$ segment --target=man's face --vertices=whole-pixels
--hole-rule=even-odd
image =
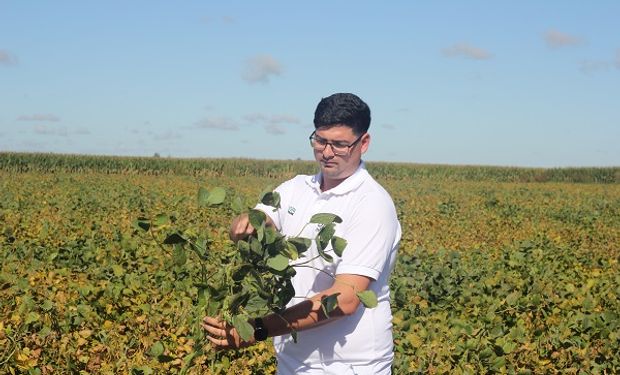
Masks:
[[[348,148],[348,152],[344,155],[336,155],[331,145],[327,145],[319,149],[315,148],[314,153],[315,158],[319,163],[324,179],[329,180],[342,180],[352,175],[357,169],[360,163],[362,154],[365,153],[369,145],[370,137],[368,133],[364,133],[361,137],[355,135],[351,127],[341,125],[332,126],[332,127],[316,129],[315,136],[319,140],[340,145],[354,145]],[[354,144],[358,139],[359,138],[358,142]]]

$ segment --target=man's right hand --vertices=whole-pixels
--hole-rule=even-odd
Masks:
[[[255,229],[250,223],[248,213],[243,213],[235,218],[232,223],[230,228],[229,235],[230,239],[235,242],[246,238],[253,233],[254,233]]]

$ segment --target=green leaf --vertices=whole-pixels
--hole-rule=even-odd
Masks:
[[[236,196],[231,203],[231,209],[237,214],[241,214],[245,209],[245,205],[243,200],[240,196]]]
[[[158,226],[160,226],[168,224],[170,221],[170,219],[168,215],[164,214],[160,214],[156,216],[153,222],[153,225]]]
[[[245,307],[245,311],[250,314],[254,315],[263,310],[267,309],[268,301],[260,296],[257,292],[251,296],[247,303]]]
[[[317,236],[317,238],[320,243],[320,246],[322,250],[326,249],[329,243],[334,235],[335,231],[335,226],[333,223],[329,223],[322,227]]]
[[[277,254],[277,255],[268,259],[266,263],[267,266],[276,271],[282,271],[286,269],[289,265],[289,258],[281,254]]]
[[[325,252],[325,250],[330,242],[335,232],[335,226],[332,222],[323,226],[319,232],[316,238],[317,248],[320,256],[324,259],[329,262],[333,262],[333,257]]]
[[[347,245],[347,241],[341,237],[333,236],[331,240],[331,244],[334,251],[337,256],[341,257],[343,253],[343,252]]]
[[[132,369],[132,374],[139,375],[150,375],[154,374],[154,370],[150,367],[146,365],[145,365]]]
[[[257,239],[253,237],[250,237],[250,249],[256,254],[261,257],[263,256],[263,248],[261,242]]]
[[[40,316],[38,313],[34,312],[29,312],[26,316],[24,320],[24,324],[27,325],[28,325],[32,323],[37,322],[40,320]]]
[[[264,229],[264,243],[268,245],[274,243],[278,237],[278,233],[273,227],[269,226]]]
[[[45,311],[47,312],[51,311],[54,306],[54,304],[51,300],[47,299],[41,304],[41,308]]]
[[[167,236],[163,243],[169,245],[179,244],[183,244],[187,242],[181,235],[177,233],[170,234],[172,235]]]
[[[289,259],[294,260],[298,259],[299,255],[297,251],[297,249],[295,245],[287,241],[285,241],[285,250],[286,254]]]
[[[318,213],[314,215],[310,218],[310,223],[321,224],[326,225],[332,223],[341,223],[342,219],[338,216],[334,214],[330,213]]]
[[[367,308],[373,308],[377,306],[378,304],[378,300],[376,294],[371,290],[367,290],[360,292],[356,293],[357,297],[359,298],[361,303]]]
[[[163,343],[159,341],[155,342],[148,352],[148,354],[153,357],[157,357],[162,356],[165,350]]]
[[[334,293],[334,294],[327,296],[322,297],[321,300],[321,306],[326,316],[327,316],[338,307],[338,303],[337,298],[340,294],[341,293]]]
[[[265,234],[265,222],[263,222],[259,227],[255,227],[256,231],[256,236],[259,241],[262,242],[264,238]]]
[[[232,280],[238,282],[244,279],[246,275],[250,272],[253,267],[251,264],[246,264],[239,265],[232,273]]]
[[[185,250],[182,245],[178,244],[175,244],[173,248],[173,255],[172,253],[174,264],[177,266],[183,266],[187,261],[187,255]]]
[[[250,209],[248,213],[248,215],[250,223],[255,229],[261,227],[266,220],[266,214],[263,212],[259,210],[254,209]]]
[[[202,187],[200,187],[198,191],[198,195],[197,197],[199,206],[202,207],[207,205],[207,202],[210,194],[208,190],[206,188]]]
[[[149,220],[145,218],[141,217],[141,218],[136,219],[133,224],[137,229],[140,229],[144,231],[148,231],[150,229],[150,225],[151,225]]]
[[[251,340],[254,334],[254,329],[252,325],[248,321],[248,317],[244,315],[235,315],[232,319],[232,324],[237,331],[240,337],[243,341],[247,341]]]
[[[261,203],[273,207],[277,209],[280,208],[280,196],[278,192],[272,191],[273,192],[268,192],[264,193],[260,199]]]
[[[326,261],[331,263],[334,260],[332,256],[328,254],[323,250],[321,250],[323,249],[319,250],[319,255]]]
[[[223,203],[226,197],[226,191],[224,188],[220,187],[214,187],[209,193],[208,197],[206,201],[206,204],[211,206],[216,205]]]
[[[293,244],[297,249],[298,254],[302,254],[306,251],[311,247],[312,242],[310,239],[301,237],[293,237],[287,239],[288,242]]]

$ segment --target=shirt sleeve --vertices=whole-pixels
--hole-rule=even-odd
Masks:
[[[274,223],[277,229],[281,232],[282,226],[282,208],[277,209],[271,206],[260,203],[258,203],[254,208],[258,210],[263,211]],[[279,194],[281,199],[280,204],[281,207],[287,207],[289,197],[289,193],[292,184],[292,180],[284,182],[273,190]]]
[[[400,228],[393,203],[391,199],[370,194],[363,197],[356,206],[343,233],[343,237],[347,240],[347,244],[335,274],[355,274],[369,277],[374,280],[378,279],[398,241]]]

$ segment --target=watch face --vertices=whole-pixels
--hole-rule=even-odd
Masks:
[[[267,335],[267,330],[263,327],[257,327],[254,332],[254,336],[255,340],[259,341],[263,341],[267,339],[268,333]]]
[[[263,322],[261,318],[256,318],[255,321],[254,337],[256,341],[263,341],[267,339],[268,335],[267,329],[264,326]]]

